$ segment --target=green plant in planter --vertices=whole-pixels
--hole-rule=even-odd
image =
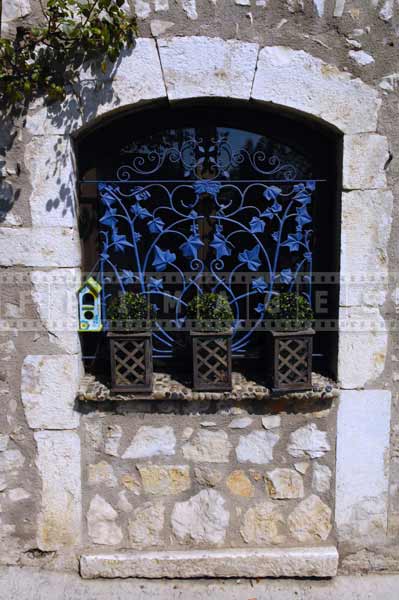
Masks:
[[[277,325],[273,329],[290,330],[299,330],[309,328],[314,317],[312,309],[308,301],[301,295],[291,292],[285,292],[273,297],[268,306],[266,312],[266,317]]]
[[[111,322],[111,328],[116,327],[119,329],[137,329],[150,328],[154,317],[154,310],[152,306],[148,301],[146,297],[138,293],[130,292],[126,292],[112,300],[107,308],[107,317],[109,322]]]
[[[193,320],[195,329],[206,331],[222,331],[230,328],[234,318],[232,309],[227,299],[224,295],[213,293],[203,293],[205,294],[195,296],[188,304],[186,314],[188,319]]]

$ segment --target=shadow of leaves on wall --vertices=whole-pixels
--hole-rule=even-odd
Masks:
[[[41,225],[46,226],[46,214],[57,213],[51,220],[53,225],[76,227],[77,203],[77,173],[75,167],[74,138],[85,129],[93,126],[98,118],[118,109],[121,103],[116,90],[115,79],[123,59],[131,55],[135,47],[123,51],[115,63],[110,62],[104,74],[101,70],[99,62],[86,65],[82,68],[79,81],[69,89],[67,97],[62,101],[47,103],[45,98],[40,97],[27,104],[11,109],[0,118],[0,175],[11,151],[17,130],[21,124],[31,137],[25,147],[25,166],[32,184],[31,204],[37,212],[36,222],[32,219],[35,225],[43,217]],[[13,189],[13,183],[0,179],[0,223],[5,221],[7,214],[11,209],[20,193]]]
[[[0,224],[6,222],[7,214],[9,213],[20,194],[20,190],[14,190],[10,182],[6,180],[7,174],[7,155],[11,152],[17,133],[12,120],[6,115],[2,115],[0,118]]]

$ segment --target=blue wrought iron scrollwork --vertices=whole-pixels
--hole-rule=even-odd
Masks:
[[[251,154],[245,147],[236,152],[225,136],[220,136],[205,148],[202,140],[191,136],[178,147],[141,148],[134,145],[124,149],[124,154],[134,156],[130,164],[121,166],[117,172],[117,180],[97,182],[104,211],[100,220],[101,230],[100,272],[103,289],[103,315],[110,295],[110,278],[105,274],[110,272],[122,291],[134,284],[141,293],[149,296],[157,311],[166,299],[174,306],[170,329],[159,319],[154,334],[154,347],[158,356],[172,355],[175,339],[174,330],[183,327],[186,304],[195,293],[202,293],[205,273],[210,275],[211,291],[225,293],[235,314],[233,348],[235,353],[245,353],[255,332],[264,318],[268,303],[279,288],[294,289],[301,274],[301,292],[311,303],[312,261],[312,218],[310,209],[317,182],[313,180],[296,181],[296,168],[273,156],[268,158],[263,150]],[[181,167],[185,177],[179,180],[163,179],[157,180],[153,177],[168,161]],[[257,178],[249,180],[235,179],[230,175],[245,162]],[[245,286],[236,285],[237,275],[248,273]],[[176,282],[172,290],[166,275],[172,273]],[[253,313],[248,327],[242,327],[243,322],[248,323],[248,310]]]

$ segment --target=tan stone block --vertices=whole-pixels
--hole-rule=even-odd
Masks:
[[[254,488],[252,484],[249,479],[243,471],[239,470],[234,470],[229,476],[226,481],[226,484],[232,494],[239,496],[246,497],[252,497],[254,494]]]
[[[176,495],[190,488],[191,487],[190,470],[188,466],[174,466],[138,465],[137,468],[141,477],[144,490],[146,493],[154,495]]]
[[[112,466],[104,461],[102,461],[96,464],[92,464],[88,465],[88,483],[90,486],[103,485],[107,487],[115,487],[117,484],[117,480],[114,474]]]
[[[164,525],[164,519],[165,507],[160,501],[153,504],[146,503],[139,507],[134,512],[134,518],[129,521],[128,525],[129,539],[132,546],[139,546],[143,547],[150,546],[158,546],[162,544],[161,535]]]
[[[249,544],[277,544],[283,542],[284,538],[280,533],[280,525],[284,523],[283,515],[278,510],[275,504],[271,502],[263,502],[252,507],[245,513],[240,532],[244,540]]]
[[[139,481],[133,476],[129,474],[124,474],[121,478],[121,483],[124,487],[130,491],[131,491],[136,495],[140,495],[141,485]]]
[[[312,495],[299,504],[290,515],[288,519],[288,526],[290,531],[295,538],[302,542],[308,542],[323,541],[327,539],[330,533],[332,526],[331,522],[332,510],[316,495]]]
[[[303,480],[300,474],[295,471],[296,470],[285,468],[279,468],[267,473],[266,478],[266,490],[272,498],[281,499],[286,499],[303,498],[304,492]]]

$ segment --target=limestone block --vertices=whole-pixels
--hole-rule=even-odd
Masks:
[[[11,489],[7,492],[7,496],[10,501],[13,502],[20,502],[29,499],[31,496],[27,491],[22,488],[14,488],[16,489]]]
[[[146,101],[159,100],[167,97],[158,53],[154,39],[136,38],[135,48],[123,50],[116,64],[110,63],[104,75],[98,67],[93,69],[89,67],[83,69],[80,76],[81,84],[80,92],[83,109],[83,122],[85,123],[107,112],[120,109]]]
[[[315,491],[321,493],[327,493],[330,489],[332,473],[330,468],[325,465],[321,465],[316,463],[313,467],[312,487]]]
[[[392,222],[393,198],[392,193],[386,190],[369,190],[367,191],[355,191],[342,194],[341,257],[341,273],[345,278],[346,284],[341,285],[340,296],[340,305],[347,306],[370,304],[370,294],[366,294],[368,290],[372,292],[372,298],[378,298],[381,292],[386,292],[387,286],[385,281],[388,277],[388,244],[390,237]],[[366,278],[361,289],[356,283],[360,275]],[[354,275],[355,285],[350,283]],[[375,300],[372,300],[371,304],[376,304]],[[384,299],[378,303],[383,303]]]
[[[266,47],[260,50],[252,93],[253,99],[272,103],[297,110],[319,118],[334,125],[346,134],[376,131],[377,120],[380,103],[377,92],[359,79],[353,79],[349,73],[339,71],[336,67],[325,62],[301,50],[296,50],[286,47]]]
[[[31,5],[30,0],[3,0],[0,23],[0,33],[2,37],[14,37],[18,23],[19,20],[31,14]]]
[[[333,16],[336,17],[342,17],[344,12],[346,0],[335,0],[335,6]]]
[[[255,70],[258,51],[258,45],[234,40],[225,41],[218,38],[199,37],[177,37],[159,40],[158,46],[169,99],[174,100],[202,97],[213,97],[249,99]]]
[[[117,482],[112,465],[104,461],[94,464],[88,465],[88,486],[95,486],[116,487]]]
[[[145,19],[149,16],[151,12],[151,8],[150,3],[145,0],[134,0],[135,13],[138,19]]]
[[[124,474],[121,478],[121,484],[127,489],[132,492],[136,495],[140,495],[141,491],[141,484],[139,480],[135,477],[130,474]]]
[[[186,460],[191,460],[195,462],[224,463],[229,462],[229,457],[232,446],[225,431],[211,431],[205,430],[203,431],[199,431],[192,442],[185,444],[182,448],[184,456]]]
[[[325,0],[313,0],[313,3],[315,7],[317,14],[319,17],[323,17],[325,9]]]
[[[171,21],[167,21],[156,19],[152,20],[151,19],[150,25],[151,33],[153,37],[159,37],[163,35],[170,29],[175,25],[175,23]]]
[[[10,266],[17,265],[35,267],[79,267],[81,262],[81,256],[79,236],[76,230],[53,227],[48,227],[44,226],[39,228],[18,228],[0,227],[0,266]]]
[[[278,415],[269,415],[271,416],[262,417],[262,424],[263,426],[266,430],[273,429],[280,427],[281,423],[281,417]]]
[[[18,470],[23,466],[25,462],[25,458],[21,452],[17,449],[9,449],[1,452],[0,457],[0,474],[11,473]]]
[[[379,87],[384,90],[388,92],[394,92],[398,89],[399,85],[399,73],[392,73],[392,74],[384,76],[381,80],[379,84]]]
[[[11,21],[19,19],[28,16],[31,12],[31,6],[29,0],[4,0],[2,8],[2,18],[6,21]]]
[[[388,22],[393,18],[395,6],[394,5],[394,0],[385,0],[382,5],[381,9],[379,12],[379,16],[383,21]]]
[[[186,441],[190,439],[194,432],[194,429],[190,427],[185,427],[182,434],[182,441]]]
[[[304,492],[303,480],[300,474],[298,474],[295,470],[287,468],[277,468],[272,471],[267,473],[265,477],[266,481],[266,489],[268,490],[270,497],[277,499],[284,499],[303,498]]]
[[[338,551],[333,545],[301,548],[283,548],[199,550],[137,552],[101,555],[82,555],[80,563],[82,578],[117,578],[137,577],[156,578],[245,577],[251,578],[264,577],[332,577],[337,574],[338,560]]]
[[[117,507],[124,512],[130,512],[132,511],[134,507],[133,506],[129,501],[127,497],[127,492],[123,489],[118,495],[118,502]]]
[[[302,542],[312,542],[323,541],[327,539],[330,533],[332,527],[331,520],[332,510],[315,495],[311,495],[297,506],[288,518],[288,527],[292,535],[298,540]]]
[[[122,540],[123,536],[121,528],[117,525],[116,521],[118,517],[118,513],[114,509],[105,499],[98,495],[96,495],[91,501],[87,515],[88,535],[95,544],[106,545],[118,545]]]
[[[225,538],[226,532],[230,517],[229,512],[224,508],[225,500],[219,493],[214,490],[207,489],[200,492],[185,502],[176,503],[172,511],[171,522],[173,531],[179,541],[189,541],[206,544],[222,544]]]
[[[78,97],[74,94],[70,94],[62,101],[49,104],[43,98],[39,98],[31,102],[26,118],[25,126],[28,132],[34,136],[66,136],[75,133],[82,125],[82,118],[80,102]],[[55,158],[51,155],[51,159]]]
[[[387,138],[380,135],[368,133],[352,135],[344,136],[343,188],[347,190],[361,189],[366,190],[380,188],[385,188],[387,183],[384,167],[388,160],[389,155]]]
[[[41,355],[30,355],[24,359],[21,376],[21,397],[28,425],[35,429],[75,429],[79,423],[79,413],[73,410],[80,378],[81,364],[78,356],[66,355],[45,356]]]
[[[95,450],[99,450],[100,446],[102,442],[102,423],[96,420],[91,421],[84,421],[85,438],[85,442],[90,450],[90,446]]]
[[[191,487],[190,471],[189,466],[185,465],[181,466],[177,465],[168,466],[146,465],[138,465],[137,468],[140,474],[143,486],[144,492],[153,495],[175,495],[187,490]]]
[[[377,379],[384,371],[388,350],[388,335],[387,326],[376,308],[367,312],[363,309],[359,309],[355,308],[340,308],[339,328],[340,332],[338,343],[338,377],[342,388],[347,389],[360,388]]]
[[[154,8],[156,12],[165,11],[169,10],[169,0],[154,0]]]
[[[204,465],[205,466],[199,466],[195,467],[194,472],[196,480],[199,484],[204,486],[215,487],[222,480],[223,476],[221,472],[211,468]]]
[[[336,525],[339,539],[355,542],[363,538],[369,541],[377,541],[385,536],[387,528],[389,475],[388,464],[389,454],[391,406],[391,392],[383,390],[368,390],[358,391],[341,391],[338,413],[337,428],[336,506]]]
[[[160,427],[142,426],[137,432],[130,445],[121,458],[128,459],[147,458],[160,455],[170,456],[175,454],[176,438],[173,429],[169,426]]]
[[[374,63],[375,61],[373,57],[369,54],[361,50],[350,50],[348,54],[350,58],[354,61],[360,66],[366,66]]]
[[[290,13],[303,12],[304,12],[304,0],[286,0],[286,2],[285,3]]]
[[[316,424],[310,423],[290,434],[289,443],[287,450],[290,455],[296,458],[308,457],[312,459],[321,457],[331,450],[328,438],[327,433],[318,429]]]
[[[284,539],[280,532],[281,526],[284,522],[283,516],[279,511],[276,505],[271,502],[262,502],[252,507],[245,513],[240,532],[246,543],[251,544],[275,544],[282,543]]]
[[[118,425],[112,425],[107,428],[105,435],[104,444],[104,452],[110,456],[119,457],[119,447],[123,432],[122,433],[122,428]]]
[[[246,417],[241,417],[243,418],[239,418],[233,419],[229,425],[230,430],[231,429],[243,429],[248,427],[252,424],[253,420],[252,418]]]
[[[75,354],[80,353],[80,341],[77,331],[79,326],[78,315],[78,301],[76,291],[81,286],[81,276],[80,269],[67,269],[63,268],[46,271],[33,270],[30,274],[32,285],[32,298],[42,323],[49,333],[49,342],[57,346],[66,353]]]
[[[273,458],[273,448],[279,440],[279,436],[277,434],[267,431],[255,431],[245,436],[240,436],[238,445],[236,449],[237,458],[239,462],[248,462],[256,464],[268,464]]]
[[[26,144],[24,158],[25,166],[29,173],[31,186],[30,205],[32,222],[33,226],[42,227],[77,227],[77,221],[76,210],[77,206],[76,187],[76,177],[73,153],[70,138],[58,136],[35,136]]]
[[[251,482],[247,476],[243,471],[239,470],[235,470],[227,477],[226,484],[228,488],[233,495],[244,497],[252,497],[254,494],[254,487]]]
[[[41,511],[39,516],[37,540],[38,546],[42,551],[51,551],[66,547],[78,546],[80,543],[82,527],[81,516],[81,464],[80,439],[77,433],[70,431],[39,431],[34,433],[38,453],[36,461],[39,473],[42,479],[42,488]]]
[[[300,462],[294,464],[294,468],[300,473],[304,475],[306,474],[309,468],[310,464],[306,462]]]
[[[129,539],[131,546],[140,546],[144,547],[151,546],[158,546],[162,544],[161,536],[164,525],[165,506],[160,502],[152,504],[146,503],[139,507],[134,512],[134,518],[130,520],[128,525]]]
[[[0,434],[0,452],[2,452],[6,450],[9,442],[9,435],[5,434]]]
[[[181,0],[182,7],[188,18],[192,20],[196,20],[198,19],[197,6],[197,0]]]

